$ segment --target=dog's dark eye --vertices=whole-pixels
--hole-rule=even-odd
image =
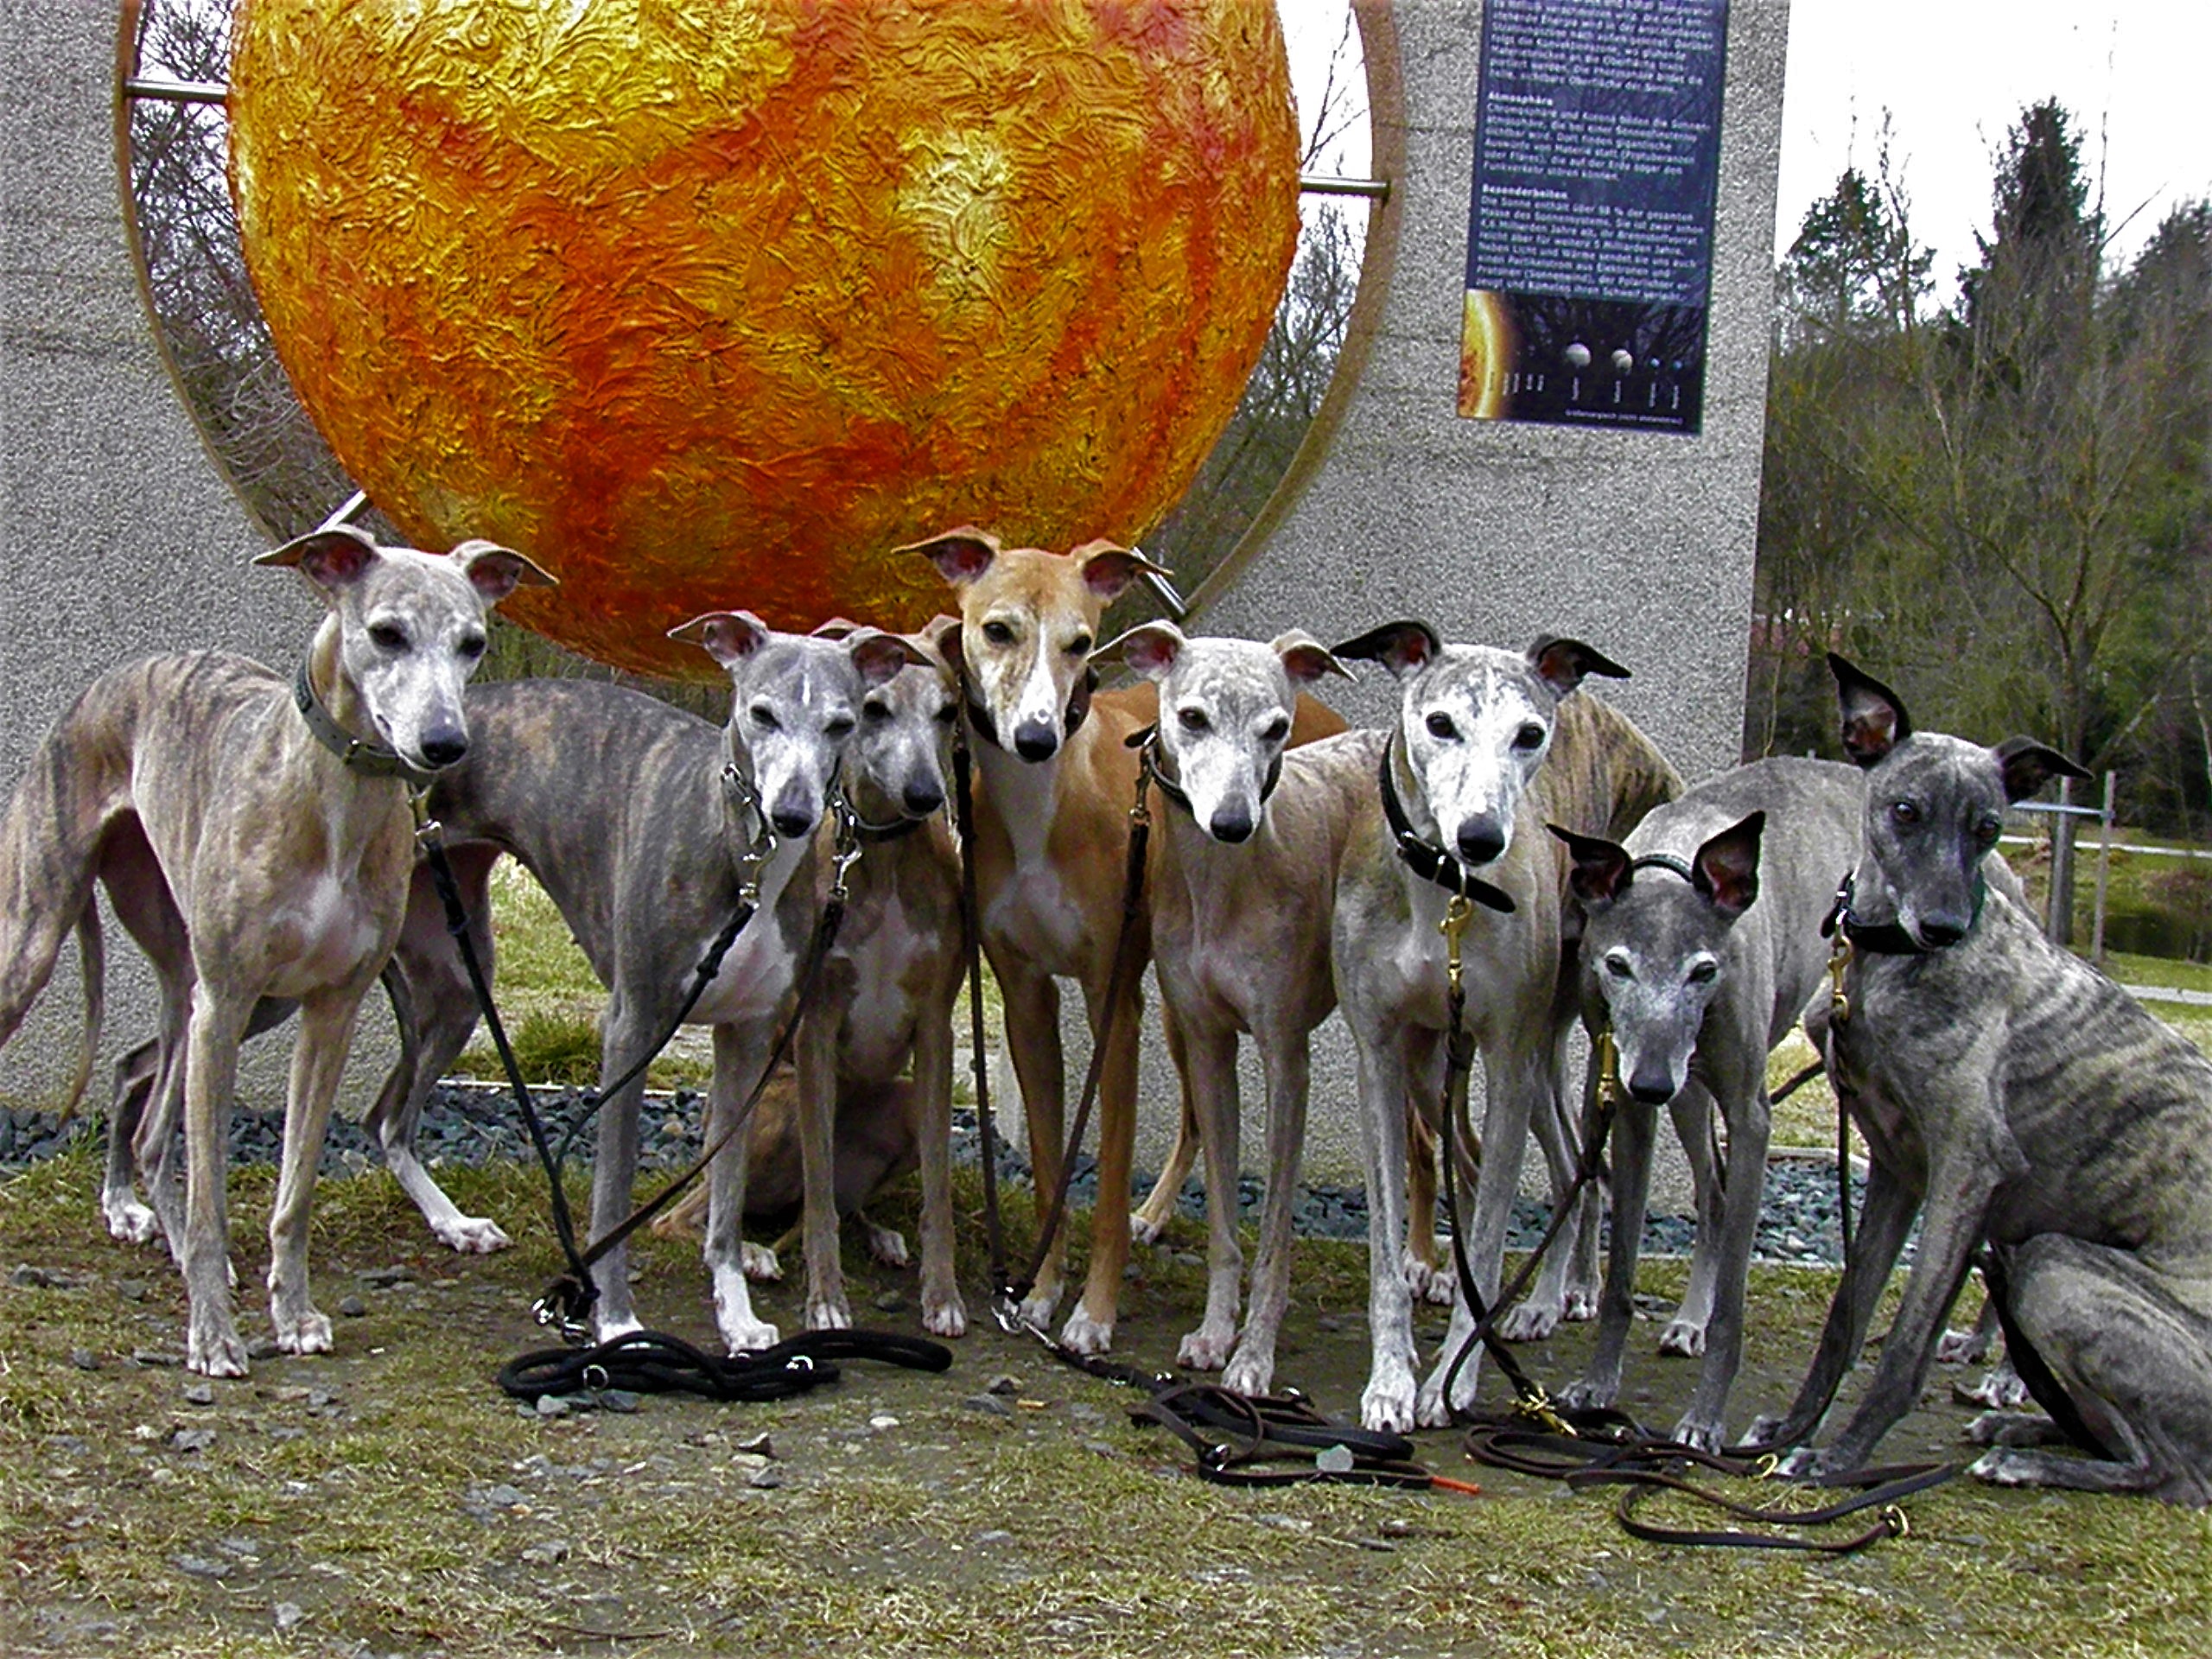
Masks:
[[[1544,741],[1546,730],[1540,725],[1531,722],[1522,726],[1514,736],[1513,746],[1517,751],[1529,752],[1539,747]]]
[[[871,725],[879,724],[891,719],[891,711],[887,704],[880,699],[871,698],[863,702],[862,719]]]
[[[753,724],[762,730],[775,731],[779,729],[779,723],[772,708],[766,702],[753,704],[748,711]]]
[[[1203,734],[1210,728],[1210,721],[1203,710],[1194,708],[1185,708],[1179,710],[1177,715],[1179,724],[1184,731],[1193,734]]]
[[[1983,815],[1975,826],[1976,839],[1985,847],[1994,847],[1999,839],[2002,828],[2001,816],[1993,812]]]
[[[1431,734],[1444,740],[1452,740],[1458,736],[1455,724],[1448,715],[1439,712],[1431,714],[1427,720],[1427,728]]]
[[[1260,734],[1262,741],[1271,744],[1282,741],[1289,733],[1291,723],[1288,718],[1279,715],[1264,727]]]
[[[937,710],[935,718],[939,723],[950,726],[957,717],[957,709],[954,703],[948,702]]]
[[[1712,982],[1717,976],[1719,970],[1719,963],[1709,960],[1699,962],[1692,967],[1688,976],[1691,983],[1702,985]]]
[[[387,622],[378,622],[369,626],[367,632],[371,641],[382,650],[396,652],[406,650],[409,644],[408,634],[400,626]]]
[[[1916,804],[1913,802],[1902,800],[1892,804],[1890,811],[1894,822],[1902,826],[1910,826],[1920,823],[1922,815]]]
[[[991,644],[1002,646],[1013,644],[1015,637],[1011,626],[1002,621],[992,620],[983,624],[982,631],[985,639]]]
[[[457,653],[466,658],[473,661],[481,657],[486,649],[487,640],[481,635],[468,635],[459,641],[456,647]]]
[[[1625,980],[1632,977],[1631,967],[1624,957],[1614,953],[1604,958],[1604,966],[1606,972],[1615,979]]]
[[[1093,644],[1093,636],[1087,633],[1080,633],[1069,641],[1065,648],[1068,653],[1073,655],[1081,655],[1088,653]]]

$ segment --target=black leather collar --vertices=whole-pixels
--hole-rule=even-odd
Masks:
[[[1153,780],[1163,796],[1196,822],[1190,798],[1177,780],[1168,775],[1160,764],[1165,752],[1158,741],[1159,728],[1156,723],[1132,733],[1125,741],[1126,747],[1147,751],[1145,761]],[[1279,753],[1262,785],[1260,802],[1262,810],[1279,783],[1281,772],[1281,757]]]
[[[296,674],[293,690],[295,705],[312,735],[350,770],[365,776],[399,778],[420,788],[431,784],[434,775],[412,766],[388,745],[355,736],[340,725],[314,690],[308,660],[302,659]]]
[[[899,840],[920,829],[927,818],[903,815],[888,822],[877,823],[855,815],[854,829],[861,842],[871,844],[881,844]]]
[[[1840,928],[1855,950],[1880,955],[1924,956],[1951,947],[1930,947],[1923,944],[1899,923],[1868,924],[1858,920],[1851,912],[1854,872],[1847,874],[1838,887],[1834,905],[1821,926],[1823,938],[1833,937]],[[1974,920],[1978,923],[1986,889],[1978,871],[1974,893]]]
[[[1071,690],[1069,704],[1064,718],[1063,741],[1071,736],[1086,721],[1098,680],[1096,670],[1087,665],[1084,673]],[[1005,749],[989,712],[974,696],[971,683],[964,671],[960,676],[963,700],[970,727],[991,746]]]
[[[1649,854],[1634,859],[1628,867],[1630,873],[1646,868],[1658,868],[1666,870],[1696,886],[1696,879],[1692,868],[1682,861],[1665,854]]]
[[[1514,899],[1501,889],[1467,873],[1459,861],[1438,846],[1421,838],[1413,826],[1395,789],[1391,761],[1396,737],[1394,732],[1385,743],[1379,771],[1382,803],[1398,856],[1416,874],[1446,890],[1503,913],[1510,913],[1516,908]]]

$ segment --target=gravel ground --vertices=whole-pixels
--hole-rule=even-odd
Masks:
[[[1783,1157],[1768,1165],[1756,1255],[1764,1262],[1835,1266],[1840,1260],[1834,1159]],[[511,1102],[503,1090],[448,1083],[433,1090],[422,1132],[422,1153],[431,1166],[526,1158],[531,1154]],[[23,1166],[101,1133],[101,1121],[84,1114],[65,1123],[50,1115],[0,1109],[0,1172]],[[700,1097],[690,1090],[648,1099],[643,1158],[648,1167],[679,1168],[696,1155]],[[1302,1189],[1295,1223],[1300,1236],[1361,1239],[1367,1228],[1366,1200],[1360,1186],[1317,1183]],[[280,1114],[239,1109],[233,1116],[230,1147],[233,1162],[275,1162],[281,1142]],[[327,1174],[359,1173],[378,1158],[357,1122],[333,1120],[321,1166]],[[1695,1227],[1688,1216],[1648,1217],[1643,1247],[1649,1253],[1681,1254],[1691,1248]],[[532,1098],[556,1141],[584,1108],[578,1090],[539,1089]],[[1517,1204],[1509,1242],[1512,1249],[1533,1248],[1548,1222],[1548,1205],[1525,1198]],[[972,1165],[980,1158],[980,1137],[972,1109],[955,1109],[955,1160]],[[1096,1161],[1086,1154],[1077,1160],[1073,1203],[1087,1206],[1096,1198]],[[1256,1223],[1262,1185],[1249,1174],[1240,1184],[1240,1207],[1247,1219]],[[1179,1206],[1187,1216],[1203,1216],[1204,1188],[1195,1175],[1185,1186]],[[1001,1144],[999,1165],[1002,1176],[1027,1182],[1027,1162]],[[1148,1193],[1154,1173],[1139,1173],[1131,1201]],[[589,1163],[591,1136],[580,1137],[575,1161]],[[1853,1177],[1853,1214],[1863,1206],[1863,1179]]]

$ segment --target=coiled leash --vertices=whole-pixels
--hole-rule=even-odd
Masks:
[[[758,1353],[717,1357],[667,1333],[636,1331],[587,1350],[556,1348],[524,1354],[502,1367],[497,1380],[501,1389],[519,1400],[620,1389],[638,1393],[688,1392],[717,1402],[762,1402],[789,1398],[840,1379],[839,1360],[866,1359],[939,1374],[950,1369],[953,1357],[944,1345],[925,1338],[857,1330],[826,1330],[804,1332]]]

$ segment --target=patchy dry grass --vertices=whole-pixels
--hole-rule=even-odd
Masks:
[[[449,1170],[462,1206],[498,1216],[522,1242],[493,1259],[445,1255],[381,1173],[323,1185],[315,1232],[322,1305],[359,1298],[328,1357],[267,1360],[194,1406],[181,1371],[130,1359],[179,1346],[182,1293],[165,1262],[109,1243],[93,1216],[96,1167],[79,1154],[0,1185],[0,1257],[74,1277],[73,1287],[0,1287],[0,1487],[10,1568],[0,1588],[0,1650],[169,1654],[747,1652],[1211,1654],[1863,1654],[1923,1650],[2052,1656],[2202,1651],[2212,1618],[2212,1520],[2137,1501],[1997,1491],[1961,1481],[1911,1502],[1914,1535],[1849,1560],[1662,1549],[1626,1540],[1601,1498],[1465,1468],[1449,1435],[1422,1437],[1431,1463],[1483,1480],[1482,1498],[1324,1489],[1230,1493],[1190,1478],[1164,1437],[1127,1424],[1123,1396],[989,1329],[964,1338],[945,1377],[856,1366],[813,1398],[760,1408],[652,1398],[636,1416],[524,1417],[491,1383],[499,1361],[537,1342],[524,1308],[556,1265],[526,1169]],[[1363,1370],[1364,1253],[1350,1245],[1304,1247],[1281,1370],[1329,1408],[1352,1408]],[[1826,1305],[1827,1274],[1762,1268],[1738,1420],[1787,1397]],[[1196,1230],[1179,1222],[1167,1247],[1139,1252],[1119,1338],[1134,1358],[1165,1362],[1202,1297]],[[710,1328],[703,1276],[689,1246],[645,1242],[640,1304],[652,1323],[701,1339]],[[1693,1368],[1654,1357],[1649,1325],[1632,1351],[1626,1404],[1663,1424],[1687,1393]],[[868,1267],[852,1251],[855,1306],[879,1325],[911,1329],[913,1275]],[[258,1285],[270,1175],[252,1168],[232,1182],[241,1283]],[[1885,1453],[1955,1455],[1963,1413],[1939,1402],[1899,1427]],[[1525,1351],[1538,1376],[1573,1376],[1589,1339],[1581,1327]],[[756,1489],[738,1442],[766,1430],[782,1485]],[[1020,1378],[1010,1419],[965,1406],[996,1373]],[[963,1189],[968,1294],[981,1306],[974,1188]],[[1662,1296],[1680,1290],[1681,1264],[1656,1262],[1644,1284]],[[397,1262],[416,1276],[383,1289],[356,1275]],[[768,1317],[795,1321],[791,1290],[766,1292]],[[241,1299],[248,1337],[265,1328],[257,1292]],[[202,1450],[178,1450],[177,1431],[213,1430]]]

